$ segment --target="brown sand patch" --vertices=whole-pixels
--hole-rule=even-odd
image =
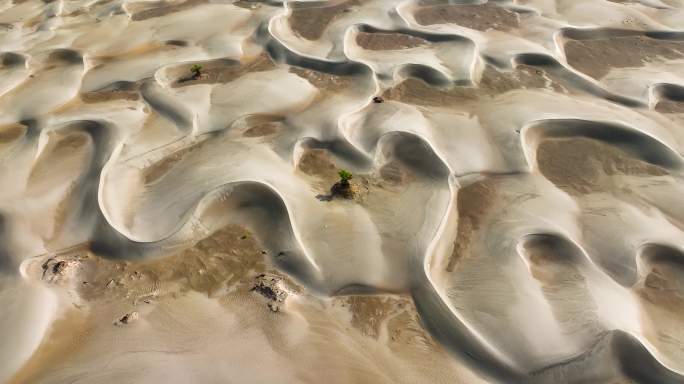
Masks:
[[[77,292],[80,299],[72,303],[76,309],[68,308],[65,316],[53,323],[42,343],[30,359],[14,377],[12,383],[34,382],[30,379],[37,374],[44,374],[41,368],[60,365],[65,356],[73,356],[96,337],[103,327],[110,327],[109,321],[144,310],[130,311],[137,307],[163,303],[167,300],[173,300],[190,291],[237,300],[244,303],[256,294],[250,292],[258,276],[268,272],[264,252],[252,235],[245,229],[239,226],[227,226],[193,245],[168,257],[137,262],[133,261],[110,260],[94,255],[86,244],[63,250],[49,256],[39,258],[27,268],[28,275],[47,284],[71,287]],[[275,272],[267,275],[277,277],[289,291],[296,293],[302,291],[290,279]]]
[[[378,296],[350,296],[344,298],[344,302],[348,307],[352,315],[351,324],[365,335],[376,338],[380,335],[380,328],[390,315],[402,308],[408,303],[390,297]]]
[[[8,384],[17,384],[33,382],[35,372],[40,372],[46,367],[52,366],[58,362],[63,360],[64,356],[72,355],[81,349],[87,342],[94,331],[95,325],[87,314],[77,308],[69,308],[63,316],[53,322],[43,340],[31,357],[17,373],[9,380]]]
[[[619,148],[604,144],[596,140],[584,138],[563,138],[561,139],[547,139],[542,142],[537,149],[537,164],[542,174],[554,184],[568,193],[578,195],[602,191],[606,190],[611,181],[604,177],[622,174],[626,175],[649,176],[660,176],[668,174],[665,169],[630,156]]]
[[[679,315],[684,307],[684,286],[679,275],[682,271],[682,267],[673,267],[670,265],[651,266],[649,273],[644,280],[643,286],[638,290],[642,297],[649,302],[664,309],[674,312]]]
[[[390,186],[401,186],[410,183],[415,177],[400,161],[392,160],[382,166],[379,170],[379,175],[382,181],[379,186],[389,185]]]
[[[317,177],[330,183],[335,182],[337,178],[337,168],[332,158],[326,150],[322,149],[305,149],[297,164],[297,168],[304,173],[311,176]]]
[[[261,8],[261,3],[258,2],[254,0],[239,0],[232,3],[235,6],[245,9],[253,10]]]
[[[591,293],[581,267],[581,256],[578,250],[565,240],[552,235],[535,236],[531,239],[524,241],[524,251],[529,261],[530,274],[539,282],[542,292],[547,301],[556,320],[563,331],[569,334],[583,333],[591,337],[599,335],[604,331],[596,314],[597,306]]]
[[[80,94],[80,97],[83,102],[88,104],[108,102],[112,101],[121,100],[135,101],[140,99],[140,95],[138,91],[124,90],[109,90],[107,91],[103,91],[85,92]]]
[[[385,91],[382,97],[387,100],[394,100],[406,103],[423,106],[456,106],[465,102],[476,100],[483,97],[491,97],[503,94],[510,91],[521,89],[551,89],[557,92],[566,92],[565,88],[551,79],[545,71],[521,64],[514,71],[502,72],[490,66],[486,67],[477,86],[453,86],[449,88],[440,88],[431,86],[420,79],[408,78],[396,86]]]
[[[85,270],[84,279],[89,282],[82,291],[84,297],[96,297],[110,288],[122,294],[138,297],[164,294],[167,286],[179,284],[180,293],[191,290],[211,295],[226,287],[235,285],[247,287],[251,282],[252,274],[265,272],[266,266],[261,246],[246,229],[238,226],[229,226],[200,241],[190,248],[170,257],[139,263],[129,263],[113,262],[100,258],[92,259],[101,264]],[[108,286],[112,280],[115,287]]]
[[[684,351],[684,335],[682,331],[684,323],[684,285],[681,276],[683,271],[680,265],[672,265],[677,263],[660,262],[651,265],[645,278],[635,287],[635,291],[638,295],[642,307],[641,314],[641,321],[643,325],[643,334],[661,353],[672,359],[679,359]]]
[[[564,45],[565,54],[569,65],[581,72],[596,79],[600,79],[608,73],[611,68],[633,68],[642,67],[645,63],[667,59],[675,59],[684,57],[684,41],[664,40],[657,40],[642,36],[625,36],[605,39],[581,40],[569,40]]]
[[[169,49],[168,45],[158,42],[146,42],[128,50],[116,52],[111,52],[93,57],[92,60],[97,63],[96,68],[103,63],[121,61],[134,59],[147,54],[158,52],[164,49]]]
[[[200,84],[228,83],[246,74],[257,72],[268,71],[276,68],[276,64],[272,60],[267,54],[264,53],[244,63],[234,61],[221,59],[184,65],[169,70],[169,75],[173,78],[179,79],[173,83],[172,88]],[[199,64],[202,68],[199,76],[194,76],[190,68],[195,64]]]
[[[405,103],[423,106],[447,106],[456,105],[465,101],[474,100],[477,98],[477,90],[472,87],[465,87],[455,86],[449,89],[433,87],[419,79],[413,78],[408,78],[396,86],[385,91],[382,96],[384,100],[393,100]]]
[[[152,183],[162,178],[166,174],[188,154],[202,147],[203,141],[189,146],[164,157],[155,163],[143,169],[143,175],[145,184]]]
[[[507,72],[499,71],[490,66],[486,67],[478,85],[481,90],[488,95],[497,95],[518,89],[549,89],[560,93],[567,92],[565,88],[552,77],[549,73],[542,69],[526,65],[519,65],[512,71]]]
[[[63,173],[55,172],[56,166],[63,170],[84,168],[83,162],[87,160],[89,152],[86,147],[91,141],[90,137],[86,134],[81,132],[76,132],[65,134],[57,132],[51,132],[51,138],[36,162],[31,171],[27,184],[28,188],[36,187],[40,185],[45,187],[54,186],[53,181],[61,179]]]
[[[485,180],[477,181],[458,190],[457,201],[457,208],[459,216],[457,234],[453,250],[446,269],[448,272],[452,272],[460,260],[467,255],[470,248],[470,244],[475,233],[480,229],[483,217],[487,215],[491,208],[496,198],[497,192],[493,181],[486,179]]]
[[[16,141],[25,135],[27,131],[27,127],[25,125],[18,123],[13,123],[0,126],[0,144],[5,144],[10,143]]]
[[[247,129],[243,132],[243,136],[252,138],[257,137],[263,137],[272,135],[278,132],[282,127],[281,121],[282,123],[283,118],[279,116],[265,115],[251,115],[246,118]]]
[[[26,20],[23,24],[23,28],[28,29],[35,27],[39,24],[44,21],[44,16],[43,14],[39,14]]]
[[[229,288],[239,288],[246,292],[251,288],[250,284],[257,274],[266,272],[266,263],[263,249],[250,233],[245,228],[238,226],[227,226],[193,245],[170,256],[138,262],[106,259],[93,254],[86,245],[71,248],[39,260],[27,272],[38,280],[45,280],[46,276],[40,266],[50,266],[60,262],[73,264],[73,273],[49,281],[53,283],[74,284],[80,297],[87,301],[97,301],[126,300],[134,303],[152,300],[167,296],[174,296],[190,291],[194,291],[211,295],[218,294]],[[55,268],[49,268],[49,273],[55,272]]]
[[[167,7],[173,4],[173,2],[168,0],[158,0],[154,1],[140,1],[130,2],[126,3],[126,8],[130,14],[137,14],[141,12],[150,10],[156,8]]]
[[[121,100],[136,101],[141,98],[140,92],[140,88],[144,80],[140,80],[135,82],[119,82],[98,90],[89,92],[81,92],[79,96],[82,102],[88,104],[100,103]]]
[[[63,16],[66,17],[75,17],[80,16],[86,14],[86,10],[83,8],[79,8]]]
[[[478,5],[435,5],[418,8],[414,16],[417,22],[422,25],[429,25],[453,23],[464,27],[481,31],[492,29],[504,31],[508,31],[518,27],[519,22],[517,14],[494,4],[488,3]]]
[[[657,112],[669,114],[684,114],[684,102],[680,102],[668,100],[664,100],[657,103],[654,108]]]
[[[101,7],[105,5],[109,4],[115,0],[98,0],[88,6],[88,10],[92,10],[96,8],[94,7]]]
[[[128,6],[129,12],[131,12],[131,19],[134,21],[138,21],[165,16],[172,13],[175,13],[184,11],[200,5],[209,3],[209,0],[186,0],[188,1],[176,2],[155,2],[150,5],[144,4],[140,4],[140,7],[144,7],[148,9],[136,11],[136,6]]]
[[[571,257],[563,257],[568,256],[544,244],[535,244],[535,246],[526,245],[525,250],[529,258],[531,272],[534,278],[546,285],[561,285],[575,280],[583,279],[578,268]]]
[[[327,27],[331,22],[345,13],[352,11],[352,8],[361,4],[363,0],[349,0],[345,1],[334,1],[330,3],[323,2],[312,5],[300,5],[294,8],[288,19],[291,29],[298,35],[308,40],[316,40],[320,38]]]
[[[41,237],[44,242],[45,249],[50,251],[61,248],[64,245],[54,242],[58,242],[60,236],[66,228],[67,220],[73,216],[78,210],[74,209],[73,202],[80,203],[80,201],[73,200],[77,194],[79,184],[74,182],[69,185],[66,191],[61,199],[55,207],[52,216],[52,228],[51,233],[41,235]]]
[[[385,330],[391,347],[402,345],[412,345],[427,353],[432,353],[436,350],[442,353],[441,347],[429,336],[420,323],[415,307],[411,299],[405,296],[388,296],[384,295],[372,296],[356,295],[336,299],[341,301],[343,306],[348,308],[352,316],[351,325],[365,335],[377,339]]]
[[[322,72],[296,67],[291,67],[290,72],[305,79],[315,87],[322,91],[334,92],[351,86],[353,78],[345,76],[339,76]]]
[[[356,42],[361,48],[371,50],[398,50],[419,47],[428,44],[426,40],[418,37],[400,33],[389,33],[381,32],[375,33],[359,32],[356,37]]]

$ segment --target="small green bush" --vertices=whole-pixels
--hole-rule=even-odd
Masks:
[[[190,69],[194,76],[198,76],[201,74],[202,66],[198,64],[193,64]]]
[[[348,184],[351,179],[353,178],[353,176],[349,171],[342,169],[340,169],[338,173],[338,174],[340,178],[340,182],[343,184]]]

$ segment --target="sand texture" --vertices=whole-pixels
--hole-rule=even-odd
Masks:
[[[1,0],[0,13],[0,384],[134,383],[469,384],[684,384],[684,49],[684,0],[149,0]]]

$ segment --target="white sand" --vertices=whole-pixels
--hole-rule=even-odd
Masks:
[[[0,343],[0,382],[17,383],[228,383],[684,383],[684,221],[682,167],[684,108],[684,3],[680,0],[600,1],[523,0],[508,2],[434,2],[371,0],[277,2],[177,0],[159,2],[6,0],[0,4]],[[338,167],[352,171],[353,200],[329,195]],[[202,65],[199,75],[191,73],[192,64]]]

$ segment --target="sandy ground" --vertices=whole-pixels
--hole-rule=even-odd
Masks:
[[[0,3],[0,329],[0,383],[506,383],[684,383],[684,193],[682,147],[684,140],[684,4],[681,0],[349,1],[258,1],[8,0]],[[340,168],[353,173],[349,186],[339,181]]]

